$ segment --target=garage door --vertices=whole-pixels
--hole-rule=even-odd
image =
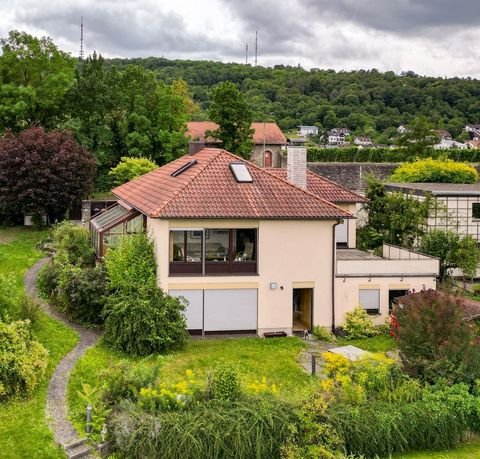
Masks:
[[[215,331],[257,331],[257,289],[223,289],[221,290],[204,290],[204,326],[206,332]]]
[[[169,294],[176,297],[181,296],[185,298],[189,303],[186,309],[185,313],[187,321],[187,329],[190,331],[196,331],[204,329],[205,332],[250,331],[257,331],[257,289],[222,289],[220,290],[170,290]]]
[[[186,320],[187,322],[187,329],[191,331],[201,331],[203,328],[203,290],[170,290],[169,293],[171,296],[178,297],[184,297],[188,301],[188,305],[185,311]]]

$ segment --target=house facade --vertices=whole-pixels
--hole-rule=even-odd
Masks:
[[[250,160],[260,167],[282,167],[283,153],[287,144],[287,139],[275,122],[261,122],[259,123],[252,123],[251,127],[253,130],[253,148]],[[191,139],[189,145],[190,153],[194,153],[206,147],[219,147],[221,142],[205,135],[207,131],[215,131],[219,126],[213,122],[198,122],[194,121],[187,123],[187,136]]]
[[[354,144],[358,146],[373,146],[373,142],[371,138],[364,136],[359,136],[361,137],[356,137],[354,140]]]
[[[318,127],[316,126],[306,126],[300,125],[302,126],[298,126],[298,128],[297,135],[300,136],[305,137],[310,136],[314,136],[318,135],[319,131]]]
[[[179,159],[113,190],[119,204],[91,220],[92,243],[101,257],[105,248],[104,234],[109,238],[108,246],[114,246],[115,237],[144,227],[154,242],[158,285],[171,295],[185,298],[189,302],[186,311],[187,327],[191,333],[206,334],[247,332],[259,334],[283,332],[289,334],[318,326],[335,328],[343,324],[345,313],[361,303],[380,323],[386,318],[391,292],[401,295],[409,290],[435,287],[435,263],[417,263],[411,254],[408,262],[384,258],[368,259],[369,254],[355,249],[354,211],[365,199],[327,180],[306,171],[306,149],[301,147],[289,148],[286,172],[262,168],[218,148],[207,148]],[[344,237],[340,242],[338,228],[346,224],[342,231]],[[374,301],[378,289],[378,308]]]
[[[435,199],[435,203],[426,222],[427,230],[437,229],[453,231],[461,236],[471,235],[476,241],[480,242],[480,183],[468,184],[415,183],[391,183],[386,185],[386,189],[391,192],[401,192],[412,196],[420,200],[424,200],[429,196]]]

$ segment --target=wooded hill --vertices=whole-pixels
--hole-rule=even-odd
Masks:
[[[256,120],[273,119],[285,130],[294,129],[299,125],[316,125],[325,130],[337,126],[350,128],[357,134],[371,135],[378,143],[387,143],[401,123],[408,124],[412,119],[421,115],[426,116],[434,128],[446,128],[455,137],[460,135],[466,122],[480,123],[480,81],[473,79],[424,77],[408,71],[397,76],[394,72],[380,72],[374,69],[345,72],[341,71],[314,69],[308,71],[302,68],[279,65],[273,68],[255,67],[248,65],[203,61],[172,60],[151,57],[131,59],[110,59],[107,64],[122,68],[134,63],[156,72],[158,78],[168,83],[180,78],[187,82],[195,100],[202,110],[197,116],[198,120],[206,118],[205,111],[209,104],[209,90],[215,84],[228,80],[237,84],[253,108]]]

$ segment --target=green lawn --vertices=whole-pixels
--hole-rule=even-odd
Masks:
[[[467,442],[460,447],[449,451],[441,451],[419,452],[412,453],[392,456],[396,459],[476,459],[480,458],[480,438],[476,438]]]
[[[52,435],[46,424],[45,417],[45,404],[49,378],[58,362],[75,344],[77,340],[76,333],[41,312],[34,328],[35,333],[39,341],[49,350],[49,361],[46,377],[32,398],[24,400],[16,400],[0,405],[0,455],[3,459],[34,458],[61,458],[65,457],[64,453],[55,446]],[[46,233],[25,229],[0,229],[0,274],[8,274],[14,277],[16,289],[21,290],[23,285],[23,277],[27,269],[43,256],[35,247],[38,242]]]
[[[298,338],[274,339],[246,338],[219,339],[191,340],[185,349],[166,356],[154,356],[144,359],[129,358],[111,351],[101,344],[89,349],[76,365],[69,383],[68,395],[71,418],[79,430],[84,430],[85,404],[78,395],[84,382],[92,386],[97,385],[99,372],[121,361],[128,361],[132,367],[141,362],[159,367],[159,377],[161,381],[174,382],[183,378],[188,368],[205,378],[208,370],[213,368],[218,361],[229,361],[237,366],[242,382],[247,383],[266,377],[269,383],[275,383],[279,388],[279,396],[290,399],[299,399],[310,386],[312,378],[303,371],[296,362],[296,357],[306,344]]]
[[[372,352],[385,352],[393,350],[396,348],[395,342],[391,336],[385,334],[381,334],[370,338],[350,339],[342,338],[337,340],[338,346],[352,345],[364,350]]]

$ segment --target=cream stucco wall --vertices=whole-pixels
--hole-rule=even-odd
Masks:
[[[161,220],[148,218],[147,228],[155,243],[158,284],[163,290],[180,289],[209,289],[258,288],[258,331],[260,335],[266,331],[285,331],[291,334],[293,317],[293,288],[313,288],[313,324],[327,326],[331,325],[333,234],[333,220],[183,220]],[[258,228],[258,275],[226,276],[169,276],[169,229],[242,228]],[[276,289],[269,288],[272,282],[278,284]]]
[[[345,313],[359,305],[359,289],[380,289],[380,315],[372,317],[377,325],[383,324],[388,316],[389,310],[389,290],[411,290],[420,291],[423,289],[436,289],[436,281],[434,276],[416,277],[403,277],[403,282],[401,276],[390,277],[355,277],[351,278],[345,277],[337,277],[335,281],[335,296],[336,326],[342,325],[345,320]]]
[[[348,248],[356,248],[356,237],[357,219],[349,219],[347,223],[348,227]],[[355,203],[341,203],[337,206],[355,216],[357,215],[359,205]]]

